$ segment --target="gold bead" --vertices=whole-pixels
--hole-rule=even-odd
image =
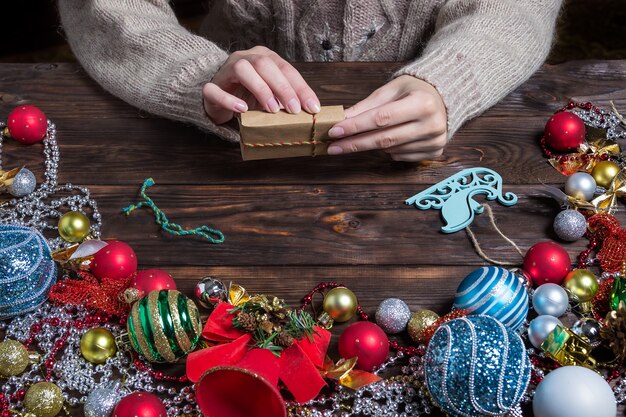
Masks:
[[[8,340],[0,343],[0,375],[6,377],[18,375],[25,371],[30,362],[29,357],[29,353],[25,346],[19,342],[14,340]]]
[[[108,329],[102,328],[94,328],[83,334],[80,343],[80,351],[84,358],[88,361],[95,364],[100,364],[105,362],[117,352],[117,347],[114,336]]]
[[[341,322],[347,321],[354,317],[357,310],[358,303],[355,295],[352,291],[345,287],[339,287],[332,289],[325,295],[323,303],[323,309],[334,321]]]
[[[619,165],[611,161],[601,161],[595,165],[591,173],[591,174],[595,180],[597,185],[605,188],[609,188],[614,177],[619,173],[620,169]]]
[[[61,411],[63,404],[63,397],[61,389],[55,384],[48,382],[40,382],[31,386],[26,393],[24,400],[24,407],[27,412],[31,413],[37,417],[54,417]]]
[[[90,222],[86,215],[80,212],[73,211],[64,214],[59,220],[58,225],[58,231],[60,236],[65,240],[73,243],[82,241],[90,234]]]
[[[422,338],[423,332],[429,327],[433,324],[439,319],[439,315],[431,310],[420,310],[413,313],[407,325],[407,330],[409,335],[414,342],[419,343],[426,343]]]
[[[596,276],[590,271],[586,269],[578,269],[568,273],[563,282],[563,287],[567,289],[575,300],[579,301],[581,309],[585,312],[590,311],[591,305],[591,301],[597,292],[598,290],[598,281]]]

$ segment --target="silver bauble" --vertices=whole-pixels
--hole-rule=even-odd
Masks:
[[[559,285],[552,283],[546,283],[539,286],[535,291],[532,298],[532,304],[534,309],[538,315],[548,315],[556,317],[562,316],[566,311],[569,305],[568,295],[564,288]]]
[[[570,196],[581,200],[588,201],[592,199],[595,193],[597,185],[595,179],[590,174],[583,172],[578,172],[570,175],[565,184],[565,193]]]
[[[196,284],[195,293],[196,300],[203,307],[212,310],[218,303],[226,301],[228,296],[228,292],[223,282],[215,278],[208,276],[203,278]]]
[[[120,390],[121,383],[118,381],[108,381],[97,386],[87,397],[84,404],[84,413],[85,417],[110,417],[115,407],[124,396],[124,394]]]
[[[587,317],[579,320],[571,327],[572,332],[582,337],[588,341],[592,347],[596,347],[600,345],[600,333],[601,325],[596,319]]]
[[[381,303],[378,308],[375,315],[377,324],[388,334],[394,334],[402,332],[406,327],[409,320],[410,320],[411,314],[410,310],[406,303],[399,299],[395,298],[388,298]]]
[[[575,210],[568,209],[560,212],[554,219],[553,227],[555,232],[560,239],[571,242],[576,241],[583,237],[587,229],[587,223],[583,214]]]
[[[546,315],[540,315],[531,321],[528,328],[528,338],[532,345],[536,348],[540,348],[542,343],[547,337],[554,329],[557,325],[562,324],[560,320],[554,316]]]
[[[12,195],[16,197],[22,197],[27,195],[33,192],[36,186],[36,178],[34,174],[29,170],[23,167],[15,176],[11,184],[7,186],[7,191]]]

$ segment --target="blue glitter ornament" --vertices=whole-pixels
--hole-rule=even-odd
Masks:
[[[531,365],[521,338],[495,319],[488,316],[478,315],[451,320],[438,328],[429,343],[424,360],[424,365],[427,387],[433,399],[443,411],[454,417],[485,416],[505,416],[516,409],[529,384],[531,371]]]
[[[51,257],[51,251],[44,237],[36,230],[26,227],[16,225],[0,224],[0,319],[4,319],[36,309],[46,300],[49,289],[56,281],[56,266]]]
[[[490,316],[497,319],[510,329],[515,330],[522,325],[527,316],[529,308],[529,297],[522,277],[501,267],[490,266],[477,269],[468,275],[460,284],[455,295],[454,307],[458,309],[467,309],[473,314],[481,314]]]

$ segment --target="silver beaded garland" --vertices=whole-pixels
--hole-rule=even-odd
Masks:
[[[565,241],[576,241],[583,237],[587,229],[587,224],[584,215],[575,210],[568,209],[560,212],[555,218],[553,226],[555,232],[559,238]]]
[[[376,322],[386,333],[391,334],[399,333],[406,329],[407,324],[410,319],[411,315],[410,309],[404,301],[396,298],[388,298],[380,304],[375,314]]]

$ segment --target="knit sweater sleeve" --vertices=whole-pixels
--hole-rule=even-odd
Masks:
[[[108,91],[134,106],[154,114],[193,124],[231,140],[238,140],[238,133],[234,129],[213,124],[204,111],[202,97],[202,86],[212,78],[228,55],[212,42],[189,32],[180,25],[167,0],[59,0],[58,5],[62,23],[72,50],[87,72]]]
[[[432,84],[442,96],[448,112],[448,137],[452,136],[464,122],[480,114],[496,103],[531,76],[543,63],[551,47],[555,23],[561,4],[561,0],[447,0],[438,15],[434,34],[426,46],[422,56],[400,69],[395,75],[411,74]]]

